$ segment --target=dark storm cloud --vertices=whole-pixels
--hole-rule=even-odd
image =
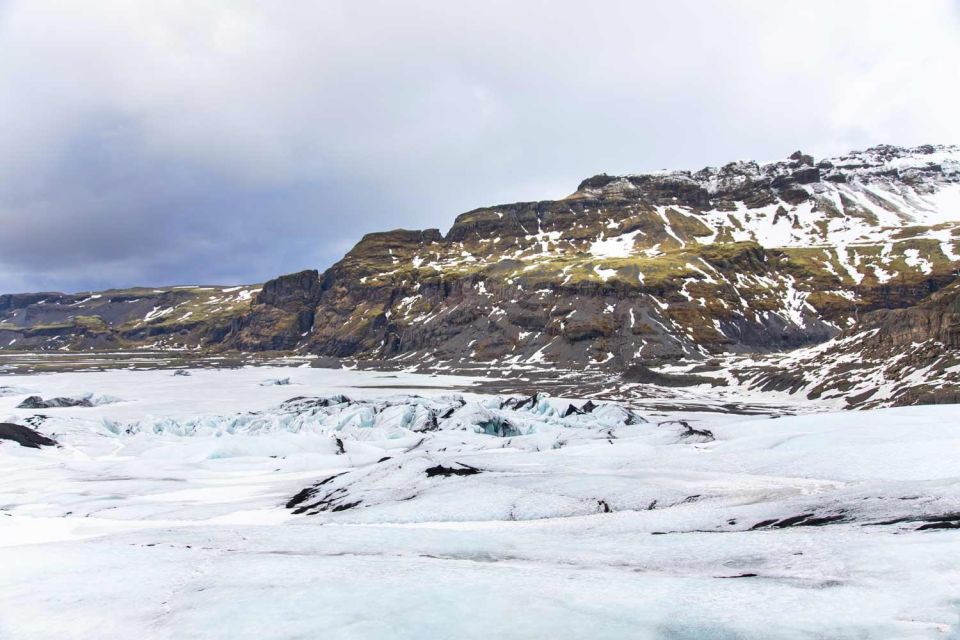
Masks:
[[[450,2],[66,2],[15,0],[0,5],[0,290],[78,289],[145,284],[258,281],[287,271],[329,265],[367,231],[398,227],[449,226],[455,214],[469,208],[506,201],[564,196],[590,174],[701,166],[741,158],[773,159],[800,147],[821,155],[888,141],[893,143],[958,142],[956,60],[960,58],[960,31],[955,2],[877,2],[809,2],[801,5],[764,2],[487,2],[469,9]]]

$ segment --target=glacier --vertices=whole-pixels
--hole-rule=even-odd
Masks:
[[[11,393],[0,397],[0,422],[27,424],[60,444],[33,450],[0,440],[0,638],[533,638],[955,638],[960,632],[960,464],[960,434],[955,404],[844,412],[805,401],[747,415],[727,411],[728,397],[701,397],[664,406],[651,386],[647,403],[563,397],[489,395],[474,377],[281,367],[248,367],[236,369],[194,369],[188,377],[167,371],[107,371],[8,376]],[[112,402],[88,407],[16,408],[28,393],[49,397],[110,397]],[[262,384],[289,377],[289,385]]]

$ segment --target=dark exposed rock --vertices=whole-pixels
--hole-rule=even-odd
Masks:
[[[443,477],[458,476],[468,476],[481,473],[480,469],[466,465],[462,463],[457,463],[461,466],[455,468],[439,465],[425,469],[427,477],[434,477],[439,476]]]
[[[20,403],[17,408],[30,409],[64,408],[69,407],[93,407],[92,402],[87,398],[56,397],[45,400],[39,396],[29,396]]]
[[[526,408],[534,408],[541,402],[544,397],[542,393],[536,393],[524,398],[518,398],[514,397],[508,398],[501,402],[500,407],[502,409],[520,410]]]
[[[941,343],[948,349],[960,349],[960,279],[954,284],[932,295],[915,306],[903,309],[882,309],[864,315],[859,323],[851,332],[868,332],[876,329],[876,334],[870,341],[871,348],[895,350],[912,344],[934,341]]]
[[[917,531],[941,529],[960,529],[960,519],[956,519],[950,523],[950,521],[932,522],[924,524],[917,528]]]
[[[571,403],[562,415],[565,418],[574,415],[585,415],[593,412],[598,407],[591,401],[589,400],[579,408],[572,404]]]
[[[819,168],[813,167],[802,169],[793,172],[792,177],[798,184],[808,184],[815,183],[820,181],[820,172]]]
[[[806,190],[800,187],[789,187],[779,192],[780,198],[791,205],[797,205],[809,199],[810,195]]]
[[[322,291],[322,284],[317,270],[307,270],[279,277],[265,283],[249,312],[234,320],[221,339],[223,344],[242,350],[255,351],[276,351],[292,349],[312,327],[316,306]]]
[[[771,528],[779,529],[783,528],[817,526],[824,526],[830,524],[841,523],[848,520],[847,516],[841,513],[818,516],[813,513],[807,513],[780,519],[772,519],[759,522],[752,526],[750,530],[755,530]]]
[[[314,305],[320,294],[320,284],[319,275],[316,270],[307,270],[279,277],[273,280],[266,282],[257,297],[255,303],[298,313],[302,308]]]
[[[917,531],[943,529],[955,529],[960,528],[960,512],[952,512],[954,513],[934,514],[927,514],[909,515],[883,521],[867,523],[865,526],[885,526],[898,524],[922,522],[923,524],[915,529]]]
[[[39,448],[42,446],[56,446],[57,442],[51,438],[47,437],[28,427],[11,423],[0,423],[0,440],[9,440],[15,442],[24,447],[33,448]]]
[[[288,510],[298,506],[311,497],[314,492],[314,487],[308,487],[303,489],[293,496],[285,505]]]
[[[713,432],[707,429],[696,429],[685,420],[672,420],[658,423],[658,427],[669,424],[679,424],[684,430],[680,436],[681,440],[688,442],[695,442],[700,443],[711,442],[715,440]]]
[[[304,505],[304,503],[316,497],[320,492],[324,491],[323,487],[348,472],[343,472],[328,477],[300,491],[291,498],[285,505],[287,509],[294,509],[294,514],[300,514],[314,508],[318,510],[333,510],[338,511],[357,506],[360,502],[349,504],[349,506],[335,505],[331,502],[334,498],[340,492],[336,491],[329,493],[318,502],[310,505]]]

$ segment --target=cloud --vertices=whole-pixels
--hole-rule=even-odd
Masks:
[[[561,197],[592,173],[697,167],[740,158],[773,159],[800,147],[821,156],[879,143],[960,142],[955,61],[960,58],[960,15],[954,2],[932,0],[904,10],[902,3],[874,1],[785,3],[755,2],[592,3],[494,0],[471,7],[445,2],[393,2],[91,1],[7,0],[0,13],[0,290],[65,289],[203,282],[254,282],[297,269],[327,266],[366,231],[399,227],[449,226],[457,212],[503,201]]]

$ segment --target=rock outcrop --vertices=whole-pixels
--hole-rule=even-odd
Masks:
[[[0,349],[45,350],[72,350],[145,348],[168,349],[200,348],[213,342],[219,342],[229,330],[233,320],[249,309],[251,300],[260,286],[217,287],[179,286],[173,287],[112,290],[95,293],[65,294],[59,293],[13,294],[0,296]]]
[[[734,162],[719,168],[588,178],[566,199],[485,207],[459,215],[448,232],[398,230],[366,235],[344,258],[321,274],[311,270],[276,278],[259,287],[227,288],[194,287],[120,291],[81,295],[27,294],[0,297],[0,348],[69,349],[144,347],[288,352],[426,365],[484,362],[504,368],[525,364],[624,369],[633,365],[733,353],[772,353],[818,345],[865,323],[870,312],[910,308],[954,280],[960,256],[960,147],[924,146],[911,149],[882,146],[821,161],[801,152],[774,163]],[[916,315],[898,316],[903,339],[938,321]]]
[[[321,285],[317,270],[307,270],[297,273],[283,276],[265,283],[256,298],[251,311],[234,319],[228,336],[230,346],[240,350],[268,350],[279,351],[294,349],[312,329],[314,317],[321,292]]]
[[[33,429],[25,426],[12,423],[0,423],[0,441],[12,441],[24,447],[38,449],[42,446],[57,446],[56,441],[39,433]]]
[[[960,261],[960,213],[947,209],[951,197],[960,194],[960,149],[943,147],[900,148],[883,146],[820,162],[798,151],[785,161],[762,165],[750,162],[731,163],[719,169],[626,176],[595,176],[582,182],[574,194],[562,200],[511,204],[474,210],[458,216],[448,233],[400,230],[367,235],[341,261],[316,278],[297,274],[293,288],[279,286],[277,297],[259,300],[223,340],[230,348],[281,348],[331,356],[455,364],[475,361],[625,368],[636,362],[707,356],[725,352],[775,352],[821,343],[843,332],[869,311],[910,307],[950,282]],[[312,306],[313,319],[292,323]],[[277,309],[292,304],[283,316]]]
[[[909,308],[877,310],[863,315],[856,324],[829,343],[771,358],[761,364],[729,368],[745,386],[767,391],[784,391],[813,399],[844,398],[848,406],[864,408],[899,405],[958,403],[960,399],[960,277],[951,284]]]

